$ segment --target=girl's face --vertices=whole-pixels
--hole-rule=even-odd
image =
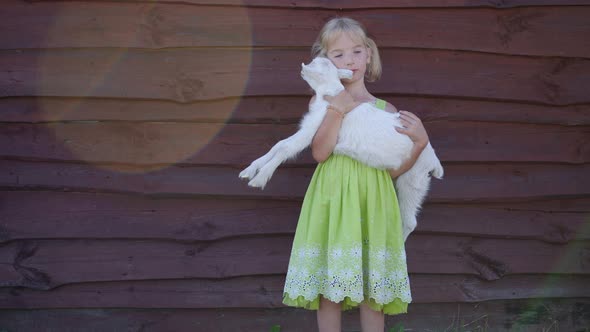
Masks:
[[[367,68],[367,65],[370,61],[370,49],[365,46],[358,38],[351,38],[350,34],[343,32],[336,36],[329,44],[327,50],[327,57],[334,63],[337,68],[344,69],[349,69],[353,71],[353,77],[350,79],[346,79],[343,81],[351,82],[363,79]]]

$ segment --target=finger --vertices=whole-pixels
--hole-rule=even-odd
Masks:
[[[408,129],[410,129],[414,126],[410,123],[406,122],[401,122],[401,127],[407,130]]]
[[[420,119],[419,120],[418,116],[411,112],[407,111],[403,111],[402,115],[404,115],[411,118],[415,121],[419,121]]]
[[[411,119],[415,121],[417,118],[414,116],[413,116],[410,114],[404,112],[400,114],[400,118]]]
[[[410,131],[406,129],[397,127],[395,128],[398,133],[403,134],[411,138],[412,136]]]
[[[411,124],[409,124],[402,127],[408,132],[413,132],[415,131],[415,127]]]
[[[420,121],[419,118],[418,118],[414,115],[406,114],[402,114],[404,115],[400,115],[400,118],[402,118],[402,117],[408,120],[409,121],[416,122]]]
[[[401,110],[400,112],[401,112],[408,115],[415,115],[415,114],[409,111],[405,110]]]
[[[407,127],[410,127],[415,128],[420,126],[418,122],[412,119],[410,120],[411,119],[406,119]]]
[[[414,125],[414,121],[410,120],[406,118],[400,118],[400,122],[405,126],[403,127],[409,127]]]

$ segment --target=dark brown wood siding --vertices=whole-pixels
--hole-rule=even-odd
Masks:
[[[421,117],[446,171],[444,181],[434,181],[417,228],[406,243],[413,299],[408,314],[386,318],[389,327],[400,326],[417,331],[448,328],[499,331],[521,329],[579,331],[590,325],[590,14],[590,1],[521,0],[503,1],[269,1],[263,0],[185,1],[4,1],[0,9],[0,330],[5,331],[266,331],[278,324],[283,332],[315,330],[315,314],[281,305],[283,283],[300,205],[315,164],[308,151],[278,169],[265,190],[252,189],[238,179],[238,172],[280,140],[294,133],[308,102],[310,90],[299,77],[300,63],[309,61],[309,49],[321,25],[333,15],[351,16],[363,22],[379,45],[384,67],[383,79],[368,86],[378,96]],[[358,315],[351,311],[344,315],[346,331],[359,331]]]

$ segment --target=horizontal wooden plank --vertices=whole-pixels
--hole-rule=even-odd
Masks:
[[[147,48],[182,47],[310,47],[325,20],[336,13],[332,10],[293,10],[289,8],[256,8],[213,6],[194,6],[183,4],[153,4],[147,8],[143,3],[88,2],[83,6],[67,2],[27,3],[11,0],[0,14],[0,49],[45,48],[90,48],[94,47]],[[590,41],[583,36],[590,34],[590,25],[586,22],[590,13],[590,7],[531,7],[505,10],[501,12],[486,10],[408,8],[401,9],[357,10],[350,12],[350,16],[364,23],[381,47],[434,48],[510,54],[575,57],[590,57]]]
[[[191,197],[203,195],[221,197],[299,199],[303,197],[314,171],[314,167],[279,167],[264,190],[248,187],[246,182],[237,177],[242,168],[205,166],[193,167],[178,165],[140,165],[53,163],[4,160],[0,165],[0,189],[20,190],[37,189],[47,190],[134,193],[156,196],[186,196]],[[553,164],[453,164],[445,165],[445,180],[432,180],[428,202],[490,201],[525,200],[556,197],[583,196],[590,194],[590,164],[575,165]]]
[[[173,164],[178,162],[197,165],[236,165],[249,163],[268,152],[273,145],[297,132],[298,125],[244,124],[165,122],[138,123],[132,122],[99,122],[69,123],[32,124],[0,124],[0,158],[16,158],[61,161],[79,161],[99,163]],[[425,124],[430,139],[440,160],[444,162],[543,162],[590,163],[590,126],[568,126],[446,121],[433,121]],[[306,164],[316,163],[309,152],[289,163]]]
[[[206,241],[241,236],[283,234],[293,234],[301,206],[301,200],[289,201],[274,200],[186,198],[151,198],[136,196],[112,194],[86,193],[34,192],[2,191],[0,197],[3,207],[0,211],[0,220],[4,220],[0,227],[0,242],[21,239],[89,238],[102,239],[154,239],[186,241]]]
[[[554,243],[566,243],[575,239],[580,240],[590,240],[590,226],[589,222],[590,208],[590,199],[586,198],[578,199],[543,200],[531,202],[490,204],[426,204],[418,218],[418,226],[415,230],[416,234],[422,233],[451,234],[473,236],[532,239]]]
[[[172,101],[127,99],[25,97],[0,99],[0,122],[33,122],[104,121],[131,121],[135,122],[150,121],[190,121],[197,122],[297,124],[308,108],[309,96],[295,96],[291,97],[271,96],[269,97],[248,97],[186,103],[176,103]],[[582,125],[590,125],[590,104],[584,105],[559,106],[444,98],[425,98],[418,96],[377,95],[378,97],[387,100],[400,110],[408,110],[419,116],[424,122],[439,121],[478,121],[504,123],[508,122],[515,123],[548,124],[573,126]]]
[[[317,0],[283,1],[259,0],[179,0],[159,0],[160,3],[178,3],[200,5],[216,5],[237,6],[260,7],[317,8],[348,9],[371,8],[411,8],[415,7],[419,8],[428,7],[477,7],[500,8],[507,8],[527,6],[557,6],[555,5],[567,6],[589,5],[590,1],[586,0],[506,0],[500,1],[478,0],[472,0],[467,2],[463,0],[425,0],[418,2],[411,0],[394,0],[386,2],[375,0],[369,0],[361,2],[350,0],[344,0],[336,2]],[[46,2],[55,0],[33,0],[30,2]],[[140,2],[143,0],[126,0],[129,2]],[[94,0],[106,2],[111,0]]]
[[[218,278],[286,273],[293,236],[276,236],[237,238],[208,242],[179,243],[174,241],[82,239],[72,240],[35,240],[13,241],[0,246],[0,287],[24,287],[36,289],[51,289],[65,284],[104,281],[161,279]],[[578,241],[565,245],[550,244],[532,240],[488,239],[465,237],[416,234],[411,236],[406,243],[408,271],[412,273],[443,274],[470,274],[486,280],[495,280],[507,275],[522,274],[581,274],[590,275],[590,241]]]
[[[34,310],[20,309],[0,311],[0,321],[4,322],[2,326],[10,331],[38,331],[40,323],[48,331],[72,332],[85,331],[122,331],[129,330],[138,331],[147,326],[154,331],[230,331],[234,332],[269,331],[274,325],[279,325],[281,332],[315,331],[317,327],[315,312],[302,309],[284,308],[264,309],[250,308],[180,309],[136,309],[132,308],[92,309],[65,308],[63,309],[40,309]],[[423,331],[434,330],[442,326],[452,330],[485,328],[499,332],[510,332],[518,330],[547,330],[559,326],[560,331],[583,331],[585,327],[590,325],[590,319],[586,313],[590,310],[590,299],[579,297],[562,299],[554,298],[510,300],[495,300],[476,303],[411,303],[408,312],[400,316],[385,316],[386,330],[403,328],[408,331]],[[361,331],[358,310],[342,312],[342,327],[344,332]]]
[[[270,308],[283,307],[281,302],[284,284],[284,275],[271,276],[244,277],[221,280],[156,280],[86,283],[66,285],[50,291],[10,288],[0,288],[0,308],[98,308],[119,307],[152,308]],[[583,297],[590,297],[590,290],[585,286],[590,280],[590,276],[581,276],[567,275],[554,277],[543,275],[521,275],[507,276],[499,280],[491,281],[484,281],[472,276],[458,275],[439,275],[411,274],[410,278],[412,297],[411,305],[421,303],[474,302],[503,299],[517,299]]]
[[[30,239],[76,239],[83,238],[106,239],[164,239],[182,241],[207,241],[240,236],[286,234],[294,234],[301,206],[301,200],[285,201],[280,200],[165,198],[157,199],[127,195],[73,192],[69,193],[36,191],[0,191],[0,199],[3,207],[0,211],[0,242]],[[417,227],[413,234],[429,233],[433,234],[532,239],[554,243],[565,243],[575,240],[590,240],[590,228],[587,223],[590,212],[590,198],[580,198],[516,203],[460,204],[426,204],[422,209]]]
[[[170,100],[184,102],[242,96],[280,95],[287,96],[307,94],[310,90],[299,75],[300,64],[309,58],[308,51],[296,49],[201,49],[182,48],[165,50],[103,49],[0,50],[0,61],[5,69],[0,74],[0,97],[46,96],[138,98]],[[439,50],[387,49],[382,52],[384,70],[382,80],[370,86],[371,92],[379,94],[388,93],[444,97],[462,97],[533,102],[557,105],[589,103],[590,98],[586,90],[590,69],[590,60],[578,58],[543,57],[537,58]]]

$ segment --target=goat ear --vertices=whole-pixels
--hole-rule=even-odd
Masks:
[[[351,70],[345,69],[338,69],[338,75],[340,79],[346,78],[347,79],[353,78],[352,77],[353,74]]]

